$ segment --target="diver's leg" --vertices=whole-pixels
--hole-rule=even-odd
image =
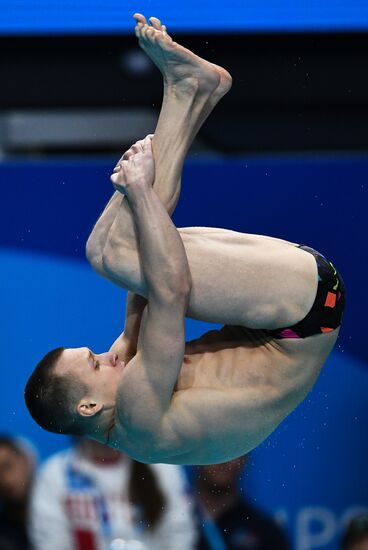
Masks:
[[[224,70],[198,57],[173,41],[159,29],[160,21],[151,19],[157,28],[149,27],[142,16],[137,16],[136,32],[140,44],[162,72],[164,81],[164,99],[158,123],[153,140],[156,174],[154,185],[155,191],[170,213],[174,209],[180,193],[180,180],[184,159],[195,136],[204,121],[221,98],[231,88],[231,76]],[[119,280],[121,285],[135,291],[141,291],[141,281],[137,283],[137,243],[134,230],[134,226],[128,203],[123,200],[109,233],[104,252],[105,268],[114,280]],[[136,280],[132,285],[132,278]],[[131,260],[134,254],[135,261]]]
[[[102,260],[102,256],[108,233],[114,221],[123,198],[119,192],[114,192],[111,198],[93,228],[88,238],[86,245],[86,256],[93,269],[101,276],[106,277],[106,273],[103,267]]]
[[[141,46],[159,67],[164,77],[164,99],[153,143],[153,148],[155,153],[156,177],[154,184],[154,189],[170,215],[175,208],[180,192],[182,166],[186,152],[200,128],[215,106],[231,86],[231,76],[222,68],[208,63],[183,48],[172,43],[171,49],[187,57],[183,63],[188,73],[188,64],[198,64],[197,76],[199,80],[200,93],[191,93],[196,91],[183,73],[178,76],[174,70],[168,71],[165,62],[157,62],[158,50],[155,37],[151,33],[163,33],[165,42],[173,42],[158,19],[151,18],[152,28],[148,27],[144,17],[137,14],[136,34]],[[131,248],[137,246],[132,218],[128,205],[120,194],[115,194],[96,224],[87,242],[87,256],[93,268],[103,276],[107,275],[102,263],[102,255],[109,232],[119,210],[119,219],[110,235],[110,239],[115,239],[115,250],[118,239],[121,244],[121,254],[124,246]],[[179,145],[171,139],[183,129],[177,123],[177,118],[185,121],[190,105],[194,107],[186,126],[187,134],[182,136],[181,146],[181,154],[177,154],[174,148]],[[120,160],[125,159],[139,150],[140,141],[128,150]],[[110,271],[108,277],[118,283]],[[175,65],[180,65],[180,56]]]
[[[200,58],[188,50],[172,41],[165,28],[157,18],[150,18],[153,27],[148,26],[144,17],[139,14],[135,14],[137,23],[135,32],[139,40],[139,44],[160,70],[163,76],[164,90],[164,96],[162,108],[153,140],[153,148],[156,168],[155,187],[156,192],[163,203],[169,205],[168,211],[172,214],[180,194],[180,181],[183,163],[187,152],[201,127],[215,106],[231,87],[231,77],[226,70]]]

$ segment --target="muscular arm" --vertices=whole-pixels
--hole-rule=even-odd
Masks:
[[[136,230],[131,210],[127,200],[121,193],[116,191],[111,198],[100,217],[97,221],[88,239],[86,246],[86,256],[92,268],[100,275],[110,280],[115,284],[125,288],[119,275],[113,270],[106,271],[102,259],[106,243],[111,229],[110,239],[115,240],[119,238],[119,252],[120,264],[125,254],[130,255],[137,245]],[[147,300],[138,294],[129,291],[127,296],[126,307],[125,326],[124,331],[113,344],[111,350],[124,354],[124,360],[135,355],[141,319]],[[181,175],[176,171],[172,178],[163,178],[159,170],[158,175],[153,184],[153,188],[169,215],[173,213],[180,194]],[[124,160],[128,159],[139,151],[143,140],[140,140],[124,153],[118,162],[117,167]],[[138,260],[135,256],[135,266]]]
[[[125,197],[120,192],[115,192],[100,217],[97,221],[87,241],[86,248],[86,256],[93,269],[116,284],[121,285],[119,278],[114,278],[113,273],[106,273],[103,267],[102,261],[102,257],[105,246],[108,239],[114,239],[118,234],[122,248],[136,249],[137,245],[137,239],[134,221],[130,207]],[[158,169],[158,174],[153,183],[153,188],[167,212],[171,216],[176,206],[180,193],[181,182],[180,175],[176,170],[174,177],[164,178]],[[145,140],[140,140],[127,151],[123,155],[116,165],[119,166],[122,161],[130,158],[141,150],[141,144]],[[148,138],[153,139],[151,134]],[[123,257],[123,251],[120,257]]]
[[[147,303],[147,300],[138,294],[128,291],[126,301],[125,326],[123,331],[111,346],[110,351],[118,353],[120,359],[126,363],[127,363],[136,355],[138,339],[142,315]]]
[[[184,327],[184,319],[190,287],[190,273],[182,241],[177,231],[153,190],[149,187],[140,188],[138,193],[134,188],[127,195],[134,218],[139,240],[140,260],[147,290],[148,304],[144,312],[139,337],[137,354],[128,365],[123,384],[119,389],[118,405],[118,418],[128,431],[131,437],[154,437],[160,430],[160,424],[170,405],[174,387],[182,364],[185,344]]]
[[[119,281],[114,274],[107,274],[103,264],[103,252],[108,234],[117,215],[119,209],[123,207],[123,202],[127,203],[126,198],[119,192],[115,192],[94,227],[87,242],[86,249],[86,254],[89,261],[94,270],[100,275],[110,280],[119,286],[121,286]],[[113,343],[110,350],[118,353],[120,359],[127,363],[134,356],[136,352],[139,330],[141,319],[147,300],[135,293],[128,291],[126,299],[126,304],[125,325],[124,330]]]

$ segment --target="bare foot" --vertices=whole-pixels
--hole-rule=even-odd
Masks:
[[[167,34],[166,27],[156,18],[150,17],[151,27],[143,15],[136,13],[134,17],[137,23],[135,29],[135,33],[142,48],[156,65],[163,75],[165,84],[169,86],[179,86],[180,84],[195,83],[198,87],[199,92],[210,93],[215,93],[216,98],[216,102],[230,89],[232,81],[230,74],[224,69],[201,58],[182,46],[173,41],[171,37]]]

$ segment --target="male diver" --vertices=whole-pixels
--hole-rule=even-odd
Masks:
[[[304,398],[312,387],[337,339],[345,302],[344,283],[332,264],[311,248],[275,238],[212,228],[175,228],[170,218],[179,196],[182,165],[191,143],[210,112],[231,87],[231,77],[225,70],[198,57],[172,40],[159,20],[151,17],[150,26],[142,15],[136,14],[136,33],[140,45],[163,73],[164,99],[155,134],[136,143],[122,156],[111,177],[116,191],[92,232],[87,243],[87,256],[93,268],[104,277],[129,290],[124,331],[107,353],[96,354],[87,348],[59,348],[48,353],[37,366],[26,385],[25,400],[32,416],[45,429],[58,433],[81,434],[120,449],[139,461],[181,464],[206,464],[224,462],[244,454],[262,442]],[[225,324],[221,331],[214,330],[191,342],[185,342],[184,316]]]

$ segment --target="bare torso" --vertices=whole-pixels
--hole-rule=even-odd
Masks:
[[[193,341],[187,342],[183,365],[174,391],[181,391],[195,387],[233,388],[248,387],[280,375],[287,376],[291,385],[297,380],[297,385],[308,385],[310,381],[319,370],[335,341],[337,336],[337,330],[328,339],[328,335],[319,335],[305,339],[295,340],[291,339],[281,340],[276,340],[270,337],[266,331],[249,329],[237,326],[225,326],[221,329],[210,331]]]
[[[219,331],[212,331],[197,340],[187,344],[185,357],[176,388],[177,392],[183,392],[191,388],[216,388],[226,391],[236,390],[233,394],[233,410],[226,410],[231,418],[218,426],[219,447],[213,455],[216,462],[226,461],[230,457],[250,451],[264,439],[264,435],[273,431],[281,421],[303,400],[314,384],[326,359],[334,346],[338,335],[338,330],[333,333],[297,340],[273,340],[263,331],[227,326]],[[247,415],[252,414],[257,418],[255,429],[251,438]],[[206,461],[212,460],[204,454],[199,459]],[[217,405],[221,408],[221,400]]]
[[[116,428],[113,437],[123,449],[139,460],[151,462],[157,461],[186,464],[207,464],[225,461],[248,452],[263,441],[304,398],[311,389],[336,341],[339,330],[302,339],[273,340],[260,326],[269,329],[292,325],[305,317],[314,302],[318,283],[316,262],[312,255],[298,248],[294,243],[262,236],[242,234],[221,229],[189,228],[181,231],[192,273],[194,286],[191,298],[190,311],[194,317],[228,324],[218,331],[211,331],[195,341],[187,342],[184,359],[172,397],[172,409],[175,413],[175,419],[168,422],[169,428],[148,444],[130,434],[121,426]],[[130,369],[128,363],[124,375],[128,378]]]
[[[143,440],[138,441],[133,437],[129,444],[125,432],[118,429],[112,437],[122,442],[122,448],[138,460],[152,462],[164,462],[178,464],[207,464],[223,462],[246,453],[262,442],[305,397],[314,384],[326,359],[336,342],[339,331],[298,340],[273,340],[262,330],[252,330],[237,326],[226,326],[218,331],[210,331],[198,339],[187,343],[184,360],[172,398],[173,407],[193,417],[193,434],[189,433],[189,440],[193,437],[192,446],[186,440],[183,445],[170,437],[161,436],[156,449],[152,442],[147,448]],[[194,432],[197,425],[203,427],[203,433],[200,437]]]

